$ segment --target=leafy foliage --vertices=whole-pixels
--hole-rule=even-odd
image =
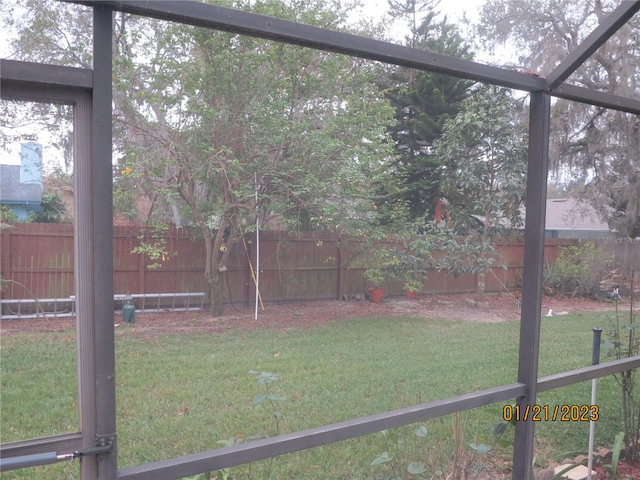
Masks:
[[[398,183],[396,191],[386,183],[381,187],[382,202],[388,210],[392,205],[403,204],[408,207],[412,220],[434,215],[436,203],[441,195],[439,168],[442,160],[434,153],[434,144],[442,133],[445,122],[457,114],[472,82],[443,75],[403,68],[399,68],[390,73],[385,85],[385,94],[395,109],[395,123],[389,130],[397,154],[394,163],[394,181]],[[438,13],[430,2],[414,2],[403,4],[394,1],[392,12],[397,17],[408,17],[412,34],[406,41],[412,47],[471,60],[473,55],[455,25],[448,23],[446,19],[438,19]],[[426,11],[425,17],[419,24],[415,24],[415,14],[420,11]]]
[[[518,103],[511,98],[507,90],[496,87],[485,87],[477,90],[464,102],[461,112],[445,126],[444,134],[437,144],[437,151],[442,161],[443,194],[448,201],[452,228],[459,234],[476,233],[483,236],[493,236],[508,229],[522,225],[522,215],[520,209],[523,203],[526,183],[526,134],[520,122]]]
[[[557,177],[575,185],[577,195],[584,198],[624,236],[637,237],[640,233],[640,180],[639,172],[640,132],[640,117],[633,115],[570,101],[556,101],[552,107],[552,129],[550,157],[555,164]],[[620,2],[606,0],[584,3],[563,0],[543,2],[488,0],[484,7],[479,32],[487,47],[509,41],[520,54],[516,68],[547,75],[592,32],[596,25],[602,22]],[[637,34],[640,24],[640,19],[636,15],[592,55],[569,77],[569,83],[597,91],[634,98],[640,85],[640,38]]]
[[[161,268],[162,262],[169,258],[170,254],[167,248],[167,243],[166,238],[168,231],[167,225],[162,224],[156,224],[151,226],[144,234],[138,237],[139,244],[131,250],[131,254],[141,254],[146,256],[152,263],[147,263],[145,268],[152,270]]]
[[[616,308],[615,315],[608,317],[610,327],[605,333],[605,339],[603,343],[603,350],[607,355],[616,359],[628,358],[640,355],[640,325],[638,321],[634,298],[639,289],[635,279],[635,273],[633,269],[628,279],[631,295],[631,301],[628,312],[622,312]],[[624,430],[623,432],[626,457],[637,462],[640,458],[640,396],[636,387],[636,370],[628,370],[615,375],[621,390],[621,406]],[[622,438],[616,437],[616,442],[622,444]],[[618,445],[618,455],[620,450]]]
[[[379,93],[372,64],[344,56],[234,34],[174,24],[119,13],[115,15],[114,42],[114,69],[115,143],[118,155],[115,198],[119,210],[128,218],[136,217],[131,208],[136,198],[143,197],[148,207],[147,216],[158,222],[195,226],[206,244],[207,252],[204,274],[209,283],[213,315],[222,314],[222,276],[232,248],[258,221],[263,228],[283,228],[290,231],[321,230],[343,232],[361,229],[373,217],[371,184],[383,171],[391,149],[385,142],[385,126],[391,123],[392,110]],[[24,14],[15,19],[5,19],[19,32],[15,47],[25,59],[86,66],[90,65],[89,12],[84,9],[66,9],[56,4],[29,2]],[[311,2],[251,2],[244,0],[222,1],[224,6],[334,29],[345,29],[344,17],[336,4],[323,0]],[[68,41],[60,40],[59,29],[68,34]],[[70,24],[58,26],[62,17]]]
[[[460,113],[445,124],[444,132],[437,144],[437,152],[442,164],[440,172],[442,195],[446,199],[449,213],[448,227],[457,235],[465,236],[460,245],[448,241],[450,266],[455,274],[470,270],[479,274],[476,289],[480,301],[484,293],[484,275],[497,260],[493,246],[493,240],[497,235],[506,233],[522,224],[521,207],[523,203],[526,185],[526,135],[520,121],[518,104],[505,89],[494,87],[484,87],[478,89],[463,102]]]
[[[419,426],[384,430],[380,432],[384,442],[384,451],[371,461],[370,466],[378,469],[387,468],[391,473],[391,475],[383,478],[412,478],[412,476],[423,474],[433,469],[424,461],[425,453],[428,447],[427,440],[428,429],[424,424]]]
[[[263,227],[278,226],[290,230],[319,230],[348,231],[371,215],[370,184],[385,157],[383,128],[391,111],[377,95],[373,81],[374,70],[359,60],[253,38],[181,26],[170,26],[147,21],[138,23],[122,18],[118,39],[118,67],[123,73],[117,89],[130,94],[115,96],[125,134],[122,138],[124,170],[130,168],[139,185],[159,203],[170,206],[174,215],[196,225],[208,248],[205,275],[211,286],[212,313],[222,313],[222,275],[232,247],[255,225],[255,216]],[[232,6],[283,18],[319,23],[325,27],[339,27],[339,15],[325,2],[312,3],[300,10],[282,3],[254,4],[235,2]],[[151,57],[150,65],[141,64],[140,57]],[[131,78],[136,79],[131,91]]]
[[[0,224],[2,228],[6,228],[10,227],[10,224],[18,222],[18,215],[12,210],[10,206],[5,204],[0,204]]]
[[[589,297],[594,296],[599,292],[601,284],[610,270],[608,267],[611,260],[603,251],[602,247],[588,241],[582,241],[576,245],[562,247],[558,256],[554,262],[546,264],[543,274],[543,286],[548,294],[558,294],[572,297],[577,296]]]
[[[29,221],[39,223],[61,223],[65,221],[66,210],[66,206],[59,195],[55,193],[50,193],[42,195],[41,207],[41,211],[32,213],[29,218]]]

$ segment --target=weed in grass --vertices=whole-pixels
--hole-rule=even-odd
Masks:
[[[482,439],[479,434],[481,410],[473,412],[458,412],[442,419],[431,420],[429,424],[406,426],[380,432],[376,438],[382,438],[381,451],[369,465],[386,479],[436,478],[464,480],[477,478],[486,467],[481,458],[493,448],[503,436],[507,425],[500,430],[492,430],[492,439],[486,443],[479,443]],[[474,442],[468,442],[470,423],[472,417],[476,419],[476,430],[473,436]],[[447,420],[450,421],[449,431],[447,433]],[[428,435],[428,425],[431,432]]]
[[[238,435],[216,442],[223,447],[230,447],[244,442],[281,434],[282,423],[284,416],[280,410],[279,406],[281,402],[285,401],[286,397],[276,394],[272,389],[272,384],[279,380],[278,375],[269,372],[250,370],[249,373],[255,377],[257,385],[264,389],[264,393],[259,393],[253,396],[253,407],[261,407],[266,404],[270,409],[274,427],[273,430],[267,433],[261,428],[253,435],[246,437],[242,435]],[[214,473],[209,471],[204,477],[199,476],[193,477],[193,480],[207,480],[211,478],[223,480],[230,480],[238,478],[238,474],[234,474],[230,468],[225,468]],[[257,477],[270,479],[274,463],[276,459],[272,457],[263,462],[257,462],[247,466],[248,471],[247,478],[251,478],[254,465],[264,466],[265,470]]]
[[[274,421],[275,429],[274,435],[277,435],[281,433],[281,424],[283,420],[283,415],[279,408],[278,409],[280,403],[286,400],[286,397],[273,393],[270,387],[271,384],[279,380],[278,376],[269,372],[259,372],[252,369],[249,373],[255,376],[258,385],[264,387],[265,393],[256,394],[253,398],[253,404],[255,407],[259,407],[264,404],[269,404]]]
[[[417,427],[407,427],[381,431],[380,434],[383,439],[383,445],[384,451],[373,460],[370,464],[371,467],[378,467],[385,468],[389,474],[386,478],[404,478],[410,475],[419,475],[431,470],[427,463],[423,458],[428,450],[428,446],[426,442],[427,432],[427,428],[424,424]]]

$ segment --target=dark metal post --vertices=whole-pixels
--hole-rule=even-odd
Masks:
[[[112,8],[100,5],[94,7],[93,92],[91,98],[78,102],[75,116],[76,140],[76,222],[75,243],[80,424],[82,435],[82,449],[113,444],[109,453],[81,457],[81,479],[113,480],[118,476],[115,445],[115,367],[113,313],[113,256],[111,143],[112,139],[111,109],[112,97],[111,87],[112,71]]]
[[[593,330],[592,356],[592,365],[598,365],[600,362],[600,346],[601,342],[602,328],[594,327]]]
[[[98,413],[96,424],[96,446],[114,445],[110,453],[89,457],[97,460],[98,478],[102,480],[117,479],[115,375],[114,314],[113,285],[113,261],[112,124],[112,63],[113,11],[109,6],[96,5],[93,12],[94,34],[93,59],[94,65],[93,110],[93,153],[93,222],[95,249],[93,254],[95,265],[94,289],[95,309],[94,317],[95,325],[96,386],[96,409]]]
[[[526,412],[526,406],[535,404],[537,385],[541,315],[542,284],[545,232],[546,196],[547,183],[550,105],[550,96],[544,92],[533,92],[530,98],[530,122],[527,179],[524,265],[518,367],[518,382],[525,384],[527,388],[527,394],[516,400],[521,412]],[[525,480],[530,478],[532,471],[534,432],[534,422],[529,419],[516,423],[512,479],[517,480]]]
[[[595,428],[595,421],[591,419],[590,420],[588,451],[587,476],[587,480],[591,480],[593,473],[592,467],[593,465],[593,452]],[[593,330],[592,357],[592,365],[598,365],[600,362],[600,346],[602,329],[598,327],[594,327]],[[593,379],[592,384],[591,401],[590,405],[592,406],[596,405],[597,397],[597,379]]]

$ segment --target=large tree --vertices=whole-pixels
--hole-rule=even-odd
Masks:
[[[589,201],[622,236],[640,237],[640,117],[573,102],[559,100],[553,103],[552,116],[551,159],[566,180],[581,185],[579,195]],[[546,75],[580,44],[584,39],[620,2],[607,0],[580,2],[566,0],[535,2],[520,0],[488,0],[483,11],[481,33],[487,45],[509,41],[519,53],[519,68]],[[568,79],[569,83],[604,92],[635,98],[640,94],[640,19],[637,14],[597,51]]]
[[[481,87],[463,102],[460,113],[446,123],[443,135],[437,143],[436,152],[442,164],[442,195],[446,199],[449,212],[449,226],[453,233],[465,237],[463,241],[449,252],[448,268],[456,273],[467,271],[475,273],[477,279],[476,290],[478,301],[484,301],[485,276],[497,259],[495,255],[494,240],[508,231],[522,226],[521,210],[526,188],[526,135],[521,120],[521,102],[514,100],[508,90],[496,87]]]
[[[115,31],[114,100],[120,176],[130,178],[157,202],[173,207],[173,216],[192,223],[206,242],[207,258],[203,271],[211,289],[212,314],[222,314],[223,279],[230,251],[243,235],[252,229],[257,215],[263,225],[274,225],[291,230],[302,229],[347,231],[365,221],[373,213],[370,185],[388,156],[384,139],[384,126],[389,124],[392,111],[377,93],[372,66],[356,59],[238,35],[164,23],[117,14]],[[227,5],[330,28],[341,28],[343,15],[328,2],[245,2],[241,0]],[[56,37],[56,28],[36,16],[41,25],[40,36]],[[22,34],[20,40],[24,53],[31,50]],[[69,47],[82,49],[71,39]],[[49,19],[51,12],[39,11]]]
[[[396,68],[389,75],[385,85],[385,94],[395,109],[395,123],[389,128],[396,152],[394,175],[399,184],[396,191],[385,189],[386,201],[393,204],[404,204],[408,206],[411,218],[433,217],[441,197],[439,172],[440,162],[433,149],[434,142],[441,136],[445,122],[456,115],[460,107],[460,103],[467,95],[472,82],[449,76],[403,68]],[[467,59],[473,59],[470,47],[462,37],[456,26],[449,23],[446,17],[440,18],[435,2],[408,0],[404,2],[390,2],[391,14],[406,21],[409,26],[410,35],[405,38],[405,43],[412,47]]]

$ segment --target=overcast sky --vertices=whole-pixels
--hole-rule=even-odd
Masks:
[[[472,22],[478,21],[478,13],[485,0],[441,0],[436,9],[446,16],[451,23],[458,23],[462,16],[466,13],[468,19]],[[388,0],[361,0],[364,5],[364,14],[369,17],[375,20],[382,20],[388,10]]]
[[[452,22],[460,18],[463,12],[466,12],[468,17],[473,21],[477,20],[477,13],[484,0],[442,0],[436,9],[447,15]],[[361,0],[367,7],[367,9],[373,16],[380,17],[388,10],[388,4],[387,0]]]

